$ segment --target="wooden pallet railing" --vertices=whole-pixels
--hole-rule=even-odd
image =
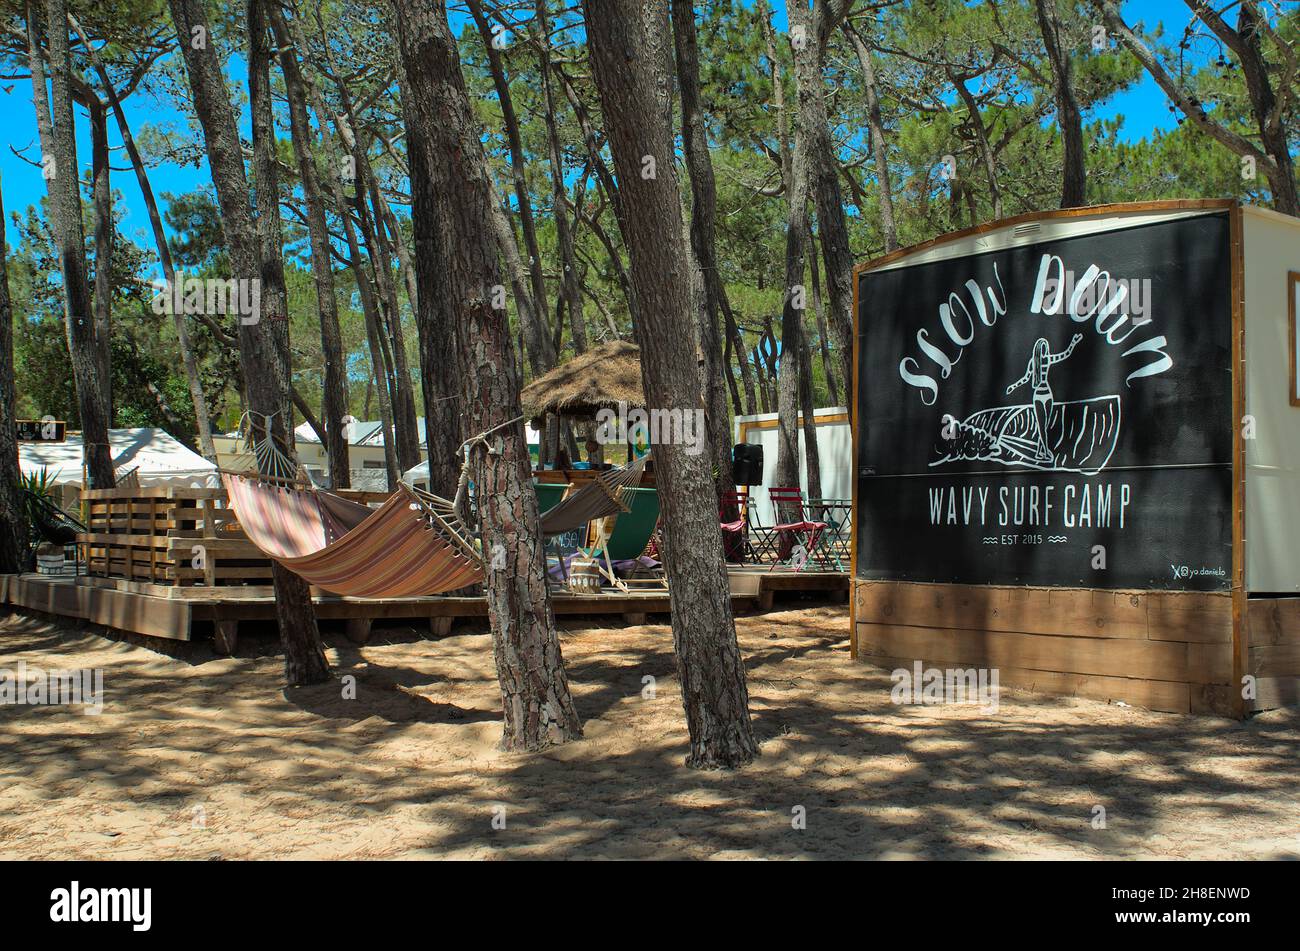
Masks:
[[[229,585],[270,584],[272,562],[248,541],[229,505],[223,488],[123,487],[82,491],[87,531],[77,537],[86,554],[87,573],[92,576],[170,585]],[[364,504],[383,503],[389,493],[343,490],[338,495]]]

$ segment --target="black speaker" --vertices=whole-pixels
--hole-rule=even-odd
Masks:
[[[759,444],[740,443],[733,446],[733,481],[738,486],[761,485],[763,470],[763,447]]]

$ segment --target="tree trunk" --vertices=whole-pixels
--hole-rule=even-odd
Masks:
[[[28,546],[28,521],[24,498],[20,490],[22,482],[16,431],[16,415],[15,370],[13,348],[13,317],[7,277],[7,243],[0,229],[0,525],[7,526],[0,530],[0,574],[17,574],[25,570]],[[0,222],[4,222],[3,196],[0,192]]]
[[[346,369],[331,259],[331,240],[320,181],[320,172],[311,149],[312,134],[300,71],[293,46],[281,44],[279,56],[287,100],[292,144],[301,179],[305,203],[312,275],[317,301],[323,362],[321,414],[324,423],[330,487],[336,489],[350,488],[349,434],[343,420],[347,413]]]
[[[250,187],[244,166],[238,128],[202,0],[169,0],[192,94],[192,102],[203,133],[206,153],[216,191],[233,278],[261,280],[261,310],[254,321],[239,323],[238,334],[242,373],[250,411],[269,421],[260,437],[274,439],[282,452],[294,459],[295,447],[289,420],[290,364],[282,266],[278,192],[275,177],[265,26],[258,0],[251,0],[248,13],[253,50],[250,56],[249,87],[254,119],[254,145],[259,217],[255,227],[249,202]],[[273,568],[277,617],[285,656],[286,679],[291,686],[328,681],[330,677],[306,581],[276,563]],[[207,42],[199,43],[193,28],[200,27]]]
[[[573,83],[557,63],[552,62],[554,73],[561,82],[568,100],[581,129],[588,156],[600,184],[600,189],[612,206],[621,236],[626,233],[626,222],[619,188],[603,157],[602,149],[586,108]],[[638,306],[634,287],[622,264],[621,260],[597,219],[593,218],[589,221],[593,231],[610,252],[610,259],[614,265],[625,294],[630,318],[634,331],[638,321]]]
[[[843,26],[853,45],[863,73],[863,86],[867,108],[867,121],[880,196],[881,226],[887,253],[897,250],[898,246],[886,136],[881,113],[873,61],[870,48],[853,25],[847,20]]]
[[[1086,177],[1085,154],[1081,114],[1074,91],[1069,51],[1063,47],[1060,33],[1061,25],[1055,0],[1035,0],[1037,16],[1047,55],[1053,74],[1057,121],[1062,134],[1063,156],[1062,191],[1061,208],[1085,206]]]
[[[807,232],[807,258],[812,281],[812,301],[819,341],[820,356],[826,378],[829,398],[831,405],[840,405],[840,390],[837,377],[838,372],[831,357],[821,291],[820,270],[817,258],[817,244],[810,226]],[[811,380],[811,362],[807,366],[809,380]]]
[[[803,351],[803,309],[805,261],[805,240],[809,227],[807,212],[808,196],[808,178],[805,137],[797,133],[789,159],[783,157],[782,166],[788,170],[785,189],[787,197],[787,219],[784,303],[783,301],[777,408],[778,420],[777,457],[775,484],[779,486],[799,486],[799,424],[801,363]],[[783,512],[778,514],[782,521],[801,521],[801,513]]]
[[[427,457],[431,492],[450,499],[455,496],[462,462],[461,446],[466,434],[463,424],[461,382],[456,376],[456,353],[453,334],[461,319],[451,302],[437,298],[444,281],[434,242],[432,216],[437,214],[439,196],[430,190],[438,171],[430,163],[442,160],[429,152],[429,136],[410,134],[417,122],[438,122],[430,100],[425,97],[418,113],[411,100],[413,94],[403,75],[399,80],[407,142],[412,209],[422,208],[421,227],[412,229],[414,271],[418,293],[415,311],[426,422]],[[420,14],[423,21],[432,14]]]
[[[692,409],[698,394],[688,266],[673,154],[672,124],[662,105],[671,78],[662,67],[670,54],[666,19],[658,5],[632,0],[604,0],[584,5],[589,53],[624,205],[625,232],[638,308],[638,334],[647,402],[651,407]],[[703,768],[734,768],[750,762],[758,754],[749,716],[745,670],[736,638],[710,466],[711,452],[692,454],[681,444],[659,441],[653,444],[659,491],[665,515],[666,555],[677,666],[691,744],[687,764]],[[656,175],[643,176],[642,156],[656,158]]]
[[[567,217],[567,196],[562,155],[556,121],[555,101],[551,81],[548,0],[535,0],[534,30],[538,46],[539,70],[552,185],[552,207],[560,255],[560,291],[569,320],[574,351],[576,355],[585,352],[588,346],[581,290],[579,283],[573,233]]]
[[[387,303],[382,336],[391,358],[392,392],[391,396],[396,469],[403,473],[420,462],[419,423],[414,401],[413,388],[397,291],[392,280],[390,243],[385,237],[385,230],[391,237],[406,281],[411,308],[415,310],[417,299],[409,258],[399,225],[380,189],[368,156],[368,141],[361,133],[361,123],[347,83],[338,81],[328,36],[317,4],[315,14],[328,73],[334,80],[347,123],[345,131],[338,116],[331,116],[336,133],[350,146],[355,167],[358,217],[372,259],[379,295]],[[276,22],[285,25],[292,40],[306,58],[310,50],[295,21],[279,15]],[[323,98],[308,72],[303,72],[304,82],[319,109],[323,104]],[[362,196],[364,190],[369,196],[374,216],[373,226]],[[323,129],[324,114],[319,117]]]
[[[395,7],[401,59],[405,71],[408,148],[412,153],[413,221],[418,250],[432,260],[420,272],[420,300],[438,303],[436,309],[421,310],[421,319],[434,322],[421,335],[441,335],[454,340],[452,364],[424,364],[425,379],[440,373],[456,378],[461,387],[469,432],[492,434],[472,444],[471,457],[487,566],[486,593],[504,710],[503,745],[507,750],[533,750],[581,737],[582,730],[571,697],[545,580],[545,560],[529,456],[519,406],[519,377],[505,308],[493,308],[494,289],[501,286],[497,247],[490,224],[493,190],[479,126],[469,105],[456,46],[443,12],[425,4]]]
[[[792,26],[803,24],[806,40],[793,52],[799,105],[799,128],[806,147],[810,184],[815,202],[827,289],[830,300],[830,321],[840,361],[843,379],[852,380],[852,276],[853,262],[843,205],[838,164],[830,134],[822,72],[827,18],[831,13],[825,3],[817,3],[818,22],[813,24],[811,11],[801,2],[788,6]]]
[[[367,159],[359,165],[358,172],[365,179],[374,218],[363,218],[363,226],[373,221],[373,232],[367,230],[366,239],[375,254],[375,271],[381,295],[386,302],[386,327],[393,356],[394,394],[394,425],[398,470],[405,472],[420,462],[418,417],[415,409],[413,387],[407,355],[398,290],[392,278],[393,245],[387,236],[383,211],[388,208],[380,192],[377,181]],[[365,148],[358,144],[356,154],[365,157]]]
[[[113,217],[113,200],[111,190],[106,111],[99,99],[91,96],[87,104],[92,145],[92,196],[94,231],[94,280],[93,287],[94,331],[99,374],[108,421],[113,419],[111,360],[111,334],[113,286],[112,262],[115,231]]]
[[[133,137],[118,94],[108,73],[78,21],[70,15],[68,19],[85,47],[107,96],[138,183],[146,208],[159,260],[168,289],[176,285],[177,276],[163,229],[161,218],[147,172]],[[211,422],[197,362],[190,342],[187,324],[183,313],[173,313],[172,317],[195,417],[199,449],[204,458],[211,462],[217,461]],[[172,298],[170,292],[167,296],[169,311]]]
[[[704,401],[717,465],[716,487],[719,495],[735,490],[731,464],[732,447],[725,381],[730,378],[730,368],[724,360],[719,324],[726,292],[719,276],[716,249],[716,189],[703,115],[694,6],[690,0],[673,0],[671,10],[676,58],[676,69],[681,101],[682,138],[693,199],[690,227],[690,245],[700,272],[703,306],[698,313],[699,338],[703,361],[701,369]]]
[[[992,218],[999,221],[1003,216],[1003,202],[996,165],[996,159],[988,135],[988,129],[985,123],[977,101],[966,85],[966,77],[959,75],[950,67],[946,67],[945,71],[958,96],[966,108],[968,116],[968,124],[974,135],[979,156],[985,172],[992,208]],[[976,225],[974,208],[971,210],[972,226]]]
[[[555,365],[555,356],[546,357],[544,342],[547,338],[540,323],[549,309],[541,254],[538,246],[535,221],[525,169],[526,157],[523,148],[518,119],[500,54],[493,44],[493,35],[479,0],[468,0],[468,5],[486,49],[489,67],[502,111],[503,123],[509,148],[513,188],[519,212],[521,229],[528,258],[528,272],[531,288],[531,321],[525,332],[530,354],[528,359],[535,375],[550,369]]]
[[[1268,66],[1262,50],[1261,34],[1269,28],[1254,2],[1243,2],[1240,7],[1236,31],[1239,41],[1234,47],[1242,66],[1242,72],[1264,149],[1273,160],[1275,170],[1269,178],[1277,210],[1300,217],[1300,194],[1297,190],[1294,163],[1290,147],[1291,140],[1285,122],[1286,110],[1278,108],[1277,98],[1269,78]],[[1294,39],[1275,37],[1279,43],[1290,45],[1292,60],[1298,55]],[[1294,98],[1296,91],[1292,88],[1286,92]],[[1296,76],[1293,72],[1289,75],[1294,83]]]
[[[368,345],[379,398],[387,483],[390,490],[396,489],[401,473],[397,459],[392,393],[393,387],[384,350],[384,340],[374,281],[366,270],[349,207],[337,175],[329,175],[324,178],[337,216],[341,221],[348,251],[348,262],[357,285],[366,326]],[[327,109],[319,89],[299,67],[295,58],[291,56],[281,58],[282,69],[286,74],[286,84],[290,73],[303,92],[303,99],[312,101],[323,131],[326,116],[331,116],[336,132],[346,145],[356,143],[340,128],[337,116]],[[268,3],[267,10],[269,23],[281,48],[305,50],[306,46],[278,6]],[[327,154],[334,155],[327,136],[325,140]]]
[[[817,441],[814,392],[812,382],[810,349],[807,344],[806,336],[801,335],[799,387],[799,396],[804,446],[804,457],[807,480],[807,500],[823,498],[824,491],[821,479],[819,446]]]
[[[64,288],[65,326],[83,436],[83,450],[90,488],[111,488],[115,485],[108,430],[111,423],[108,392],[110,382],[101,372],[107,361],[99,351],[109,343],[97,339],[91,290],[88,279],[73,114],[66,5],[63,0],[46,0],[51,90],[48,108],[41,108],[47,92],[33,6],[28,6],[30,57],[37,110],[49,116],[50,136],[42,136],[43,167],[50,199],[48,220],[56,242]]]

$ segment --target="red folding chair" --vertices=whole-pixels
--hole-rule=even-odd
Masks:
[[[800,487],[769,487],[769,497],[772,503],[777,523],[773,527],[774,534],[781,539],[789,539],[788,547],[784,540],[770,569],[774,569],[783,557],[789,557],[789,553],[799,541],[803,544],[805,555],[804,559],[793,566],[796,571],[801,571],[817,550],[818,543],[827,528],[827,522],[808,520]],[[798,515],[796,519],[785,521],[791,514]]]
[[[724,492],[720,500],[719,520],[723,538],[726,561],[732,563],[743,563],[748,559],[757,559],[749,540],[748,521],[749,490],[739,488],[734,491]],[[728,518],[734,514],[735,518]]]

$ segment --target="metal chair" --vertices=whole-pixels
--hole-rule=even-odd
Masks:
[[[724,551],[727,562],[743,564],[747,560],[757,561],[757,555],[749,539],[749,505],[750,495],[748,489],[737,488],[736,490],[723,493],[720,501],[719,520],[724,543]],[[733,513],[735,517],[729,518]]]
[[[816,556],[818,545],[827,527],[827,522],[807,519],[801,488],[787,487],[769,487],[769,497],[773,505],[777,523],[772,527],[771,538],[776,544],[774,560],[769,570],[773,570],[797,545],[802,544],[805,557],[791,566],[797,571],[802,571],[806,564]],[[796,514],[797,518],[782,522],[781,518],[789,518],[782,512]],[[790,547],[785,546],[788,538]]]
[[[817,553],[818,559],[823,566],[839,571],[846,571],[851,560],[852,522],[852,504],[850,499],[819,498],[807,500],[806,511],[810,518],[824,522],[828,525]]]

